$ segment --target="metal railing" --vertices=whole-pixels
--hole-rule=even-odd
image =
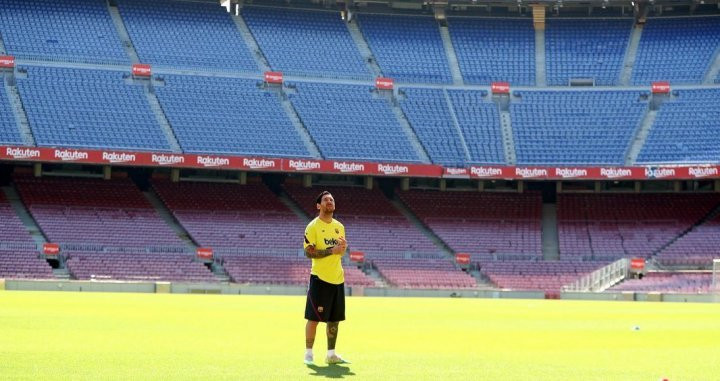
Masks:
[[[562,291],[587,292],[600,292],[604,291],[621,280],[626,278],[629,270],[630,262],[629,258],[622,258],[587,275],[582,277],[575,281],[563,287]]]

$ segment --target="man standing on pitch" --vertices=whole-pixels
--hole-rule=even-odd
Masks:
[[[326,359],[327,364],[349,363],[339,355],[335,353],[335,346],[338,332],[339,322],[345,320],[344,274],[341,262],[347,247],[344,226],[333,218],[335,204],[333,195],[324,190],[316,199],[316,206],[320,214],[307,225],[304,237],[304,250],[306,257],[313,259],[305,312],[306,323],[306,351],[304,359],[305,364],[313,364],[313,354],[312,350],[319,321],[327,323],[327,331],[328,351]]]

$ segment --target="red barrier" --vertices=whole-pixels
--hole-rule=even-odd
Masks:
[[[150,77],[151,75],[151,65],[147,64],[133,64],[132,67],[132,72],[133,76],[142,77]]]

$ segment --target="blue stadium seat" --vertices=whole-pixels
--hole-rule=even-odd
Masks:
[[[307,157],[311,156],[281,105],[278,95],[259,89],[255,80],[232,78],[168,75],[164,77],[165,85],[156,89],[157,96],[181,146],[185,152],[202,153],[218,153],[291,157]]]
[[[356,18],[363,33],[384,76],[390,77],[399,82],[438,83],[452,83],[452,78],[438,25],[433,17],[418,17],[360,14]]]
[[[687,83],[701,83],[711,64],[712,57],[720,46],[720,17],[695,17],[693,18],[677,18],[649,19],[645,25],[638,49],[636,62],[632,72],[632,83],[639,85],[649,85],[654,81],[669,81],[676,84]]]
[[[159,67],[176,68],[203,68],[208,69],[259,72],[257,64],[228,12],[217,3],[203,2],[191,2],[167,0],[118,0],[118,7],[141,62]]]
[[[678,90],[678,97],[664,103],[661,107],[644,145],[637,159],[637,163],[716,163],[720,161],[720,129],[717,124],[720,119],[720,89],[700,89],[696,90]]]
[[[488,93],[484,91],[450,90],[448,92],[461,130],[465,139],[470,155],[470,162],[480,164],[504,164],[505,162],[499,111],[495,104],[484,98]]]
[[[23,142],[9,99],[7,95],[6,90],[2,83],[4,82],[4,78],[0,73],[0,144],[7,144],[18,145],[23,144]]]
[[[372,78],[354,41],[337,11],[311,11],[245,6],[242,11],[242,15],[273,70],[277,70],[292,75],[368,79]]]
[[[546,39],[547,81],[548,85],[556,85],[567,86],[571,78],[593,78],[596,85],[616,85],[619,80],[625,54],[628,45],[633,23],[633,19],[572,19],[566,20],[548,19],[545,32]]]
[[[324,157],[331,159],[344,159],[413,162],[420,160],[409,140],[392,111],[387,100],[372,96],[370,86],[324,84],[312,83],[296,83],[291,85],[296,87],[297,93],[289,96],[299,115]]]
[[[17,84],[37,146],[61,146],[83,148],[103,148],[166,151],[171,149],[147,101],[142,85],[124,83],[123,76],[128,74],[117,71],[75,69],[40,67],[27,67],[27,79],[19,79]]]
[[[400,104],[406,117],[431,159],[433,163],[451,166],[464,166],[467,161],[461,138],[458,130],[454,125],[451,113],[442,90],[434,89],[404,88],[405,99]]]
[[[20,58],[38,60],[46,60],[110,64],[130,64],[130,60],[125,52],[110,15],[105,0],[38,0],[34,1],[16,0],[3,0],[0,6],[0,31],[8,53]]]
[[[517,159],[519,164],[623,164],[630,142],[648,107],[647,103],[641,102],[638,91],[522,91],[522,100],[515,99],[510,106]]]
[[[535,85],[535,33],[530,19],[480,19],[452,17],[448,19],[449,29],[464,81],[471,84],[489,84],[494,81],[507,81],[514,85]]]

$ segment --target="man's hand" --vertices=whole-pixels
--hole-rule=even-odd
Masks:
[[[333,255],[334,254],[340,255],[342,256],[345,252],[347,248],[347,242],[344,237],[338,237],[339,243],[333,247],[331,251]]]

